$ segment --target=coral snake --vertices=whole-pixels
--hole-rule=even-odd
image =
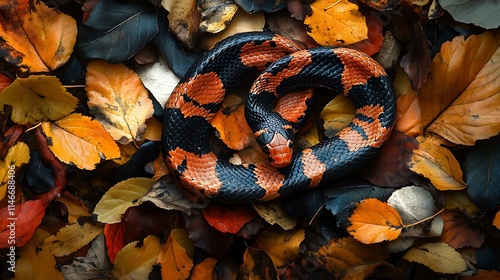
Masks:
[[[395,98],[390,79],[380,65],[366,54],[352,49],[321,47],[304,50],[294,42],[276,34],[264,32],[250,32],[232,36],[220,42],[202,56],[190,69],[176,87],[167,102],[164,114],[162,140],[165,161],[183,186],[192,192],[200,194],[214,201],[228,203],[247,203],[269,200],[330,182],[353,171],[374,156],[390,135],[395,117]],[[281,119],[272,109],[277,95],[305,87],[317,87],[329,89],[338,94],[344,94],[352,100],[356,108],[355,116],[351,123],[332,138],[288,156],[291,144],[289,123]],[[252,85],[245,109],[246,119],[263,148],[269,151],[275,162],[235,165],[217,155],[211,148],[209,139],[213,130],[210,123],[221,106],[227,92],[238,86],[240,81],[257,78]]]

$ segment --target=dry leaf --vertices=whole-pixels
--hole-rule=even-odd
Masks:
[[[500,65],[500,48],[497,48],[495,53],[461,95],[430,125],[428,131],[438,134],[453,143],[461,145],[474,145],[475,141],[489,138],[500,133]]]
[[[217,33],[225,29],[237,11],[238,5],[231,1],[220,1],[206,0],[204,1],[199,1],[200,4],[198,6],[200,11],[201,17],[201,21],[199,27],[201,32]]]
[[[10,246],[21,247],[31,239],[38,227],[40,225],[45,214],[45,203],[41,200],[30,200],[20,204],[16,204],[13,211],[11,206],[6,206],[0,209],[0,248],[9,248]],[[15,224],[15,236],[11,237],[11,232],[12,224]]]
[[[249,206],[229,206],[216,205],[214,204],[202,210],[202,213],[207,222],[213,227],[223,233],[230,233],[234,234],[238,232],[245,224],[249,222],[257,216],[257,214],[254,209]]]
[[[295,227],[294,229],[286,231],[275,227],[271,227],[258,234],[255,238],[255,247],[256,247],[266,252],[271,258],[276,268],[292,262],[299,256],[299,247],[305,236],[305,230],[300,227]]]
[[[500,229],[500,209],[496,214],[493,221],[493,225],[499,229]]]
[[[110,64],[104,61],[98,60],[91,60],[87,66],[86,87],[88,98],[88,105],[91,113],[104,127],[111,135],[116,140],[122,144],[126,144],[132,141],[140,141],[145,130],[145,121],[153,115],[153,105],[148,96],[148,92],[143,85],[138,75],[123,64]]]
[[[357,240],[363,243],[368,244],[378,243],[384,241],[395,240],[401,233],[403,224],[399,213],[393,208],[386,203],[374,198],[366,199],[358,203],[353,213],[349,218],[351,224],[346,230]]]
[[[136,200],[144,196],[154,182],[152,179],[146,178],[131,178],[118,183],[109,189],[102,197],[95,207],[94,212],[97,216],[97,221],[104,223],[117,223],[121,221],[121,217],[129,207],[133,206]]]
[[[69,224],[59,230],[56,235],[53,235],[45,239],[44,243],[51,251],[54,256],[59,257],[66,256],[78,250],[92,241],[96,236],[100,234],[103,230],[102,226],[94,225],[87,223],[85,223],[82,225],[77,222]]]
[[[216,279],[217,275],[216,273],[215,266],[217,263],[217,259],[212,258],[208,257],[200,263],[196,265],[193,269],[193,271],[190,280],[195,280]]]
[[[171,9],[168,14],[169,28],[171,31],[182,43],[184,45],[191,49],[194,48],[197,38],[200,22],[200,15],[197,8],[196,0],[175,0],[173,6],[171,6]]]
[[[420,144],[418,149],[414,150],[413,153],[410,165],[410,169],[416,173],[428,178],[435,187],[440,190],[460,190],[465,188],[466,186],[462,178],[462,171],[458,162],[449,150],[441,146],[430,138],[425,138]]]
[[[306,17],[304,21],[309,35],[322,46],[344,46],[359,42],[368,38],[368,30],[365,17],[358,11],[358,6],[347,0],[341,0],[333,2],[329,0],[318,0],[310,5],[309,11],[306,11]]]
[[[156,264],[161,247],[158,237],[152,236],[147,236],[139,247],[139,241],[135,241],[128,244],[117,254],[112,272],[113,279],[148,279],[148,276],[151,272],[154,264]]]
[[[399,96],[397,100],[397,107],[395,129],[413,137],[420,136],[423,132],[422,119],[417,92],[412,87],[408,75],[400,68],[398,67],[395,80],[393,82],[394,89],[397,96]]]
[[[444,222],[443,232],[438,241],[448,244],[455,249],[460,249],[465,247],[480,248],[485,239],[485,235],[481,229],[480,219],[476,216],[470,215],[469,213],[461,211],[457,209],[446,209],[441,215]]]
[[[266,252],[249,247],[248,246],[243,254],[243,262],[238,272],[236,279],[278,279],[277,272],[270,257],[266,253]]]
[[[100,123],[85,116],[78,114],[72,114],[55,122],[43,122],[42,129],[45,136],[51,140],[49,147],[56,157],[63,162],[69,164],[73,164],[82,169],[92,170],[102,159],[109,159],[118,158],[120,154],[119,148],[110,136],[104,129]]]
[[[467,264],[460,254],[447,244],[443,243],[428,243],[417,248],[410,249],[403,257],[405,259],[412,262],[416,262],[422,264],[439,273],[450,274],[454,274],[462,272],[467,269]]]
[[[10,147],[3,161],[0,160],[0,201],[4,198],[9,189],[9,195],[15,196],[15,189],[11,189],[13,185],[11,181],[15,180],[16,167],[19,167],[29,162],[30,154],[28,145],[23,142],[17,142],[14,146]],[[9,181],[11,182],[9,185]]]
[[[329,102],[323,109],[320,116],[324,123],[325,135],[328,137],[332,137],[336,134],[343,128],[347,126],[354,118],[356,109],[354,105],[351,100],[347,97],[343,95],[337,95],[334,99]]]
[[[73,18],[47,6],[44,2],[32,0],[9,0],[3,2],[0,8],[0,35],[2,39],[0,43],[0,48],[2,51],[2,55],[8,62],[20,67],[21,71],[38,72],[48,72],[54,70],[62,65],[69,59],[76,41],[77,29],[76,21]]]
[[[279,225],[282,229],[287,230],[293,229],[297,224],[297,219],[285,211],[282,204],[278,202],[274,202],[270,202],[262,203],[256,203],[252,204],[253,207],[262,218],[268,223],[273,225],[275,224]]]
[[[238,95],[229,95],[224,101],[222,109],[217,112],[212,121],[211,125],[216,128],[220,135],[221,140],[230,148],[234,150],[242,150],[248,146],[253,138],[253,133],[252,131],[246,122],[244,111],[245,106],[243,101]]]
[[[455,37],[452,41],[442,44],[440,53],[437,54],[432,61],[431,71],[421,89],[418,96],[422,114],[423,122],[423,126],[426,127],[432,122],[465,90],[496,51],[498,47],[492,32],[486,32],[478,36],[472,35],[466,40],[462,37]]]
[[[191,270],[193,266],[193,262],[188,251],[190,251],[192,257],[193,244],[188,238],[187,232],[183,229],[173,229],[164,246],[162,247],[158,257],[158,262],[162,265],[161,269],[162,279],[188,279]],[[188,241],[190,248],[186,250],[179,242]]]
[[[50,251],[44,243],[44,239],[50,236],[49,233],[41,229],[37,229],[35,234],[28,243],[20,248],[20,258],[15,261],[15,279],[25,279],[48,280],[63,280],[64,278],[60,271],[57,268],[56,260]]]
[[[4,89],[0,95],[0,108],[2,111],[5,104],[12,106],[13,109],[11,119],[18,124],[36,124],[42,121],[55,120],[59,119],[71,113],[77,106],[78,100],[66,90],[57,77],[41,75],[34,75],[26,78],[18,78],[9,86]]]
[[[91,213],[83,201],[79,198],[75,196],[74,196],[68,192],[63,192],[60,197],[59,197],[55,200],[61,202],[65,205],[68,212],[68,222],[71,223],[75,222],[78,218],[91,215]]]

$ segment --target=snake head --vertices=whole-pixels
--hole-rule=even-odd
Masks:
[[[284,167],[290,164],[292,159],[293,149],[293,138],[294,136],[292,127],[288,125],[283,125],[279,131],[272,131],[265,129],[259,131],[255,133],[256,139],[263,151],[267,154],[272,165],[279,168]]]

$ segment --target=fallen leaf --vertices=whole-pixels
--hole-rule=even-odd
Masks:
[[[85,257],[76,257],[71,264],[62,266],[61,270],[66,280],[74,280],[97,279],[103,279],[109,275],[112,267],[110,262],[106,255],[106,247],[104,235],[100,233],[92,242],[92,244]]]
[[[414,186],[407,186],[393,192],[386,202],[397,211],[401,217],[403,224],[407,225],[419,222],[435,214],[436,210],[434,199],[430,193],[422,187]]]
[[[75,222],[67,225],[59,230],[56,235],[53,235],[45,239],[44,243],[51,251],[54,256],[59,257],[66,256],[80,249],[84,246],[91,242],[94,238],[102,232],[102,226],[97,225],[93,225],[89,223],[84,223],[82,226],[79,222]]]
[[[56,120],[68,115],[77,107],[78,100],[66,90],[57,77],[42,75],[33,75],[26,78],[18,78],[9,86],[4,89],[0,95],[0,108],[3,112],[4,105],[10,105],[13,109],[11,118],[16,123],[25,125],[30,124],[36,124],[42,121]]]
[[[94,212],[97,216],[97,221],[104,223],[117,223],[121,221],[121,216],[129,207],[133,206],[137,199],[141,198],[146,193],[153,183],[153,180],[148,178],[131,178],[118,183],[109,189],[102,197],[95,207]]]
[[[379,18],[374,16],[371,14],[365,14],[366,19],[366,23],[368,30],[368,39],[366,39],[348,46],[349,47],[360,51],[365,53],[370,56],[374,55],[374,54],[378,53],[384,41],[384,37],[382,33],[384,27],[382,22]]]
[[[378,243],[384,241],[395,240],[401,233],[403,225],[401,217],[397,211],[386,203],[374,198],[369,198],[358,203],[353,213],[349,219],[351,223],[347,230],[355,239],[363,243],[368,244]]]
[[[0,35],[2,39],[0,43],[0,48],[2,51],[2,57],[9,62],[19,67],[21,71],[38,72],[48,72],[56,69],[62,65],[69,59],[76,41],[77,30],[76,21],[71,17],[47,6],[44,2],[32,0],[9,0],[3,2],[0,8]]]
[[[442,8],[448,12],[456,20],[460,22],[469,23],[482,27],[486,29],[491,29],[498,28],[500,24],[499,18],[494,16],[500,12],[500,8],[495,2],[475,0],[470,1],[448,0],[440,0],[439,3]]]
[[[396,107],[397,108],[395,126],[395,130],[401,131],[410,136],[415,137],[423,134],[422,118],[420,106],[417,92],[413,89],[408,76],[401,68],[397,68],[396,76],[393,82],[394,90],[398,97]]]
[[[253,207],[257,212],[264,220],[270,224],[274,225],[275,224],[279,225],[282,229],[287,230],[293,229],[297,223],[297,219],[290,215],[283,209],[283,205],[279,203],[275,202],[268,202],[264,203],[256,203],[252,204]]]
[[[90,112],[103,126],[109,132],[113,138],[122,144],[126,144],[132,141],[140,141],[145,130],[145,121],[152,116],[153,110],[153,105],[147,91],[143,85],[138,75],[123,64],[110,64],[101,60],[91,60],[87,66],[86,87]]]
[[[418,148],[413,153],[410,165],[410,169],[416,173],[428,178],[433,185],[435,187],[439,190],[460,190],[465,188],[466,186],[462,178],[462,171],[459,163],[451,152],[446,148],[441,146],[430,138],[425,138],[420,144]]]
[[[238,9],[238,5],[234,2],[222,1],[205,0],[203,1],[199,1],[198,7],[200,11],[201,17],[201,21],[199,25],[199,31],[202,32],[216,33],[224,30],[231,20]]]
[[[311,4],[306,10],[306,16],[304,23],[309,35],[322,46],[343,46],[353,44],[368,38],[368,30],[365,17],[358,11],[359,7],[357,5],[345,0],[333,2],[329,0],[318,0]]]
[[[21,166],[29,162],[30,158],[30,153],[28,145],[23,142],[17,142],[14,146],[10,147],[3,161],[0,160],[0,200],[3,200],[8,191],[9,196],[9,200],[14,200],[15,192],[16,168]]]
[[[208,257],[194,267],[191,276],[190,280],[196,280],[215,279],[217,276],[215,266],[217,263],[217,259],[212,258]]]
[[[327,103],[321,112],[320,118],[324,121],[325,136],[330,138],[337,134],[341,129],[346,127],[354,118],[356,109],[354,105],[351,100],[347,97],[343,95],[337,95],[334,99]]]
[[[443,43],[441,47],[441,51],[433,58],[430,72],[418,95],[423,120],[422,121],[423,126],[426,127],[434,121],[469,85],[498,49],[497,43],[492,32],[486,32],[479,35],[471,35],[466,41],[463,36],[456,37],[450,42]],[[490,95],[487,91],[485,94]]]
[[[107,254],[112,264],[116,261],[115,260],[117,253],[125,246],[124,239],[125,223],[121,222],[120,223],[110,224],[105,224],[104,229],[104,234],[106,242]]]
[[[75,196],[70,193],[65,191],[56,200],[64,204],[68,212],[68,222],[71,223],[75,222],[78,218],[86,216],[90,216],[91,213],[83,201],[79,198]]]
[[[98,163],[103,159],[109,159],[118,158],[120,154],[119,148],[110,136],[104,129],[100,123],[88,117],[75,113],[54,122],[44,122],[41,127],[46,138],[51,140],[49,148],[59,160],[68,164],[73,164],[82,169],[93,170]]]
[[[493,225],[499,229],[500,229],[500,209],[495,215],[494,219],[492,223],[493,223]]]
[[[444,222],[443,234],[439,237],[439,241],[447,244],[456,249],[460,249],[466,247],[478,248],[481,247],[485,239],[485,234],[482,232],[479,217],[467,213],[456,209],[447,209],[442,213],[440,214]]]
[[[284,265],[292,263],[299,255],[299,247],[305,237],[305,231],[302,227],[297,227],[291,230],[283,230],[275,227],[271,227],[256,235],[255,240],[255,247],[266,252],[267,254],[272,260],[276,268],[282,267]]]
[[[278,279],[277,272],[270,257],[263,251],[248,247],[243,254],[243,262],[238,272],[237,277],[239,279]]]
[[[6,206],[0,209],[0,248],[7,248],[11,246],[21,247],[31,239],[38,227],[40,225],[45,214],[45,209],[46,205],[40,200],[29,200],[22,204],[14,204],[15,207]],[[16,232],[14,238],[10,238],[12,229]]]
[[[183,45],[187,46],[189,49],[193,49],[198,38],[199,29],[200,23],[200,14],[197,8],[196,1],[194,0],[176,0],[170,10],[168,14],[169,28],[172,33],[181,41]]]
[[[369,245],[361,243],[350,237],[345,237],[347,238],[335,239],[330,240],[327,244],[323,245],[314,252],[310,252],[311,256],[312,256],[321,263],[324,268],[331,273],[334,273],[338,278],[346,272],[358,266],[382,261],[387,255],[386,245],[383,243]]]
[[[251,140],[254,136],[252,131],[246,122],[244,111],[244,102],[238,95],[229,95],[224,101],[222,108],[217,113],[212,120],[211,125],[216,128],[222,141],[230,148],[234,150],[242,150],[250,145]]]
[[[500,100],[500,48],[497,48],[496,52],[494,53],[468,86],[461,94],[461,95],[452,102],[427,129],[429,132],[433,132],[455,144],[472,146],[478,140],[487,139],[500,133],[500,112],[499,108]]]
[[[141,247],[137,241],[128,244],[116,255],[115,264],[112,271],[112,275],[113,279],[147,279],[157,261],[161,248],[161,246],[158,238],[151,235],[144,239]]]
[[[50,251],[44,243],[44,239],[51,235],[49,233],[41,229],[36,229],[34,236],[25,245],[20,248],[20,258],[15,261],[15,279],[25,279],[48,280],[63,280],[64,278],[60,271],[57,268],[56,260]]]
[[[448,245],[444,243],[428,243],[417,248],[412,248],[402,256],[403,258],[409,261],[422,264],[428,267],[437,273],[450,274],[456,274],[464,271],[468,268],[466,262],[458,252]]]
[[[223,233],[230,233],[234,234],[238,232],[245,224],[255,218],[257,214],[254,209],[249,206],[240,206],[218,205],[214,204],[202,209],[202,213],[207,222],[212,226]]]
[[[161,265],[161,271],[162,279],[188,279],[193,265],[192,255],[193,251],[193,244],[188,238],[187,232],[183,229],[173,229],[165,244],[162,248],[158,256],[158,261]],[[184,246],[190,247],[187,250]]]

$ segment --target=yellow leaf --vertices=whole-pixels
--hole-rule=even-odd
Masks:
[[[466,186],[462,178],[462,173],[460,165],[451,152],[446,148],[441,146],[430,138],[426,138],[413,153],[410,164],[410,169],[416,173],[428,178],[435,187],[440,190],[460,190],[465,188]]]
[[[467,269],[467,264],[460,254],[447,244],[443,243],[428,243],[418,248],[412,248],[402,257],[405,259],[412,262],[416,262],[425,265],[437,273],[454,274],[462,272]]]
[[[275,228],[270,228],[258,234],[255,239],[256,247],[266,252],[271,258],[275,266],[279,267],[285,264],[290,263],[299,256],[299,246],[305,237],[305,229],[298,227],[287,231]]]
[[[279,225],[282,229],[287,230],[293,229],[297,224],[297,219],[289,214],[283,208],[282,203],[270,201],[272,202],[260,203],[256,203],[252,204],[253,207],[257,212],[264,220],[270,224],[275,224]]]
[[[28,243],[21,247],[19,253],[21,257],[15,262],[15,279],[51,280],[63,280],[64,278],[60,271],[56,267],[56,262],[53,255],[44,243],[44,240],[51,235],[47,232],[38,228],[35,234]]]
[[[347,126],[353,119],[355,114],[355,106],[349,98],[343,95],[338,95],[326,105],[322,111],[320,117],[324,121],[325,135],[328,137],[332,137],[343,128]]]
[[[0,95],[0,110],[3,110],[5,104],[12,106],[13,109],[11,119],[18,124],[36,124],[42,121],[52,120],[56,120],[69,114],[77,107],[78,100],[68,92],[56,76],[34,75],[27,78],[18,78],[9,86],[4,89]]]
[[[78,198],[79,197],[74,196],[68,192],[63,192],[60,197],[59,196],[56,200],[63,203],[66,207],[68,212],[68,222],[71,223],[75,222],[78,218],[91,215],[91,213],[85,205],[83,201]]]
[[[48,72],[54,70],[62,65],[69,59],[76,41],[77,29],[76,21],[71,17],[47,6],[43,1],[25,0],[9,0],[2,2],[0,14],[0,31],[2,55],[8,62],[20,67],[21,71],[40,72]]]
[[[51,236],[45,239],[44,243],[51,251],[54,256],[59,257],[66,256],[70,254],[75,252],[92,241],[96,236],[103,232],[103,226],[92,225],[88,223],[81,225],[77,222],[67,225],[59,230],[56,235]]]
[[[216,33],[224,30],[231,20],[238,9],[238,5],[233,2],[204,1],[199,3],[199,8],[201,15],[200,32],[205,32]]]
[[[386,203],[374,198],[366,199],[358,203],[353,213],[349,218],[351,224],[346,230],[357,240],[366,244],[370,244],[397,239],[403,229],[402,219],[397,211]]]
[[[308,33],[318,43],[323,46],[343,46],[355,43],[364,40],[368,38],[368,30],[365,18],[358,10],[358,6],[347,0],[332,1],[330,0],[318,0],[311,4],[309,12],[306,12],[306,17],[304,21],[306,25]]]
[[[138,246],[139,242],[135,241],[128,244],[120,250],[116,256],[113,269],[112,271],[113,279],[127,280],[148,279],[148,276],[152,270],[154,264],[156,264],[161,247],[159,240],[156,236],[148,236],[143,240],[142,246]]]
[[[109,189],[102,197],[96,206],[93,213],[97,215],[97,221],[104,223],[117,223],[121,221],[121,216],[129,207],[133,206],[135,201],[145,195],[155,180],[147,178],[131,178],[118,183]]]
[[[29,151],[29,147],[23,142],[17,142],[14,146],[10,147],[4,159],[4,161],[0,161],[0,178],[2,178],[0,182],[0,201],[5,197],[7,190],[9,186],[8,182],[15,178],[15,167],[19,167],[29,162],[30,156]],[[9,185],[14,187],[16,186],[11,184]]]
[[[493,32],[486,32],[480,35],[472,35],[465,41],[463,36],[456,37],[450,42],[445,42],[441,47],[441,51],[433,58],[430,72],[418,95],[423,121],[423,126],[426,127],[433,121],[465,90],[498,48],[498,44],[495,40]]]
[[[487,139],[500,133],[500,47],[496,51],[472,82],[458,98],[429,126],[428,130],[439,135],[453,143],[463,145],[474,145],[475,141],[483,139]]]
[[[138,75],[123,64],[110,64],[101,60],[93,60],[87,65],[86,89],[89,100],[88,101],[89,110],[111,135],[116,140],[122,144],[126,144],[132,141],[141,141],[145,130],[145,121],[153,115],[153,106],[147,91],[143,85]]]
[[[167,17],[169,22],[168,26],[170,30],[174,33],[179,41],[184,45],[191,49],[195,47],[195,42],[198,34],[200,19],[200,15],[197,8],[196,0],[176,0],[170,10]]]
[[[100,123],[85,116],[78,114],[72,114],[53,123],[45,122],[42,125],[42,130],[46,137],[50,138],[50,142],[49,149],[63,162],[69,164],[75,164],[78,168],[90,170],[94,169],[96,164],[103,159],[110,159],[117,158],[121,155],[118,146],[110,136],[103,128]]]
[[[182,229],[173,229],[167,241],[161,250],[158,257],[158,261],[162,266],[161,271],[162,279],[186,279],[190,276],[190,272],[193,266],[193,261],[189,255],[192,255],[194,247],[192,243],[189,239],[186,230]],[[185,246],[189,247],[186,251]]]

